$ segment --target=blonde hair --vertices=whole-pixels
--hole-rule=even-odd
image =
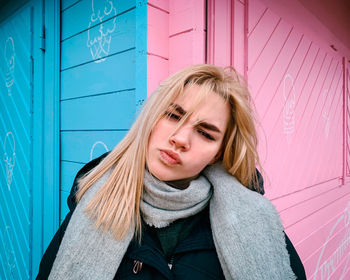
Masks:
[[[231,111],[229,124],[223,140],[221,160],[227,171],[238,179],[244,186],[248,186],[252,181],[257,188],[256,165],[259,161],[257,150],[257,140],[250,95],[242,78],[233,68],[225,69],[216,66],[203,64],[187,67],[171,76],[160,85],[152,94],[145,103],[143,108],[135,122],[123,140],[91,171],[79,180],[79,189],[77,195],[78,202],[86,192],[106,171],[111,170],[111,174],[106,182],[93,197],[88,204],[85,210],[95,221],[96,226],[104,230],[111,230],[117,239],[123,239],[129,230],[131,226],[135,227],[136,234],[140,237],[141,229],[141,223],[140,202],[142,195],[148,140],[155,125],[164,115],[173,102],[184,93],[185,87],[194,84],[200,86],[200,94],[214,92],[223,97],[230,105]]]

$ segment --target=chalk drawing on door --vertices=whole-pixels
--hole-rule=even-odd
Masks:
[[[314,280],[319,279],[329,279],[332,274],[336,269],[341,271],[341,276],[340,274],[339,280],[344,279],[345,274],[350,264],[350,202],[348,202],[347,206],[342,214],[335,223],[332,228],[323,246],[317,263],[316,268],[314,275]],[[337,235],[342,234],[342,236],[338,236],[334,239],[339,240],[338,244],[329,246],[330,241]]]
[[[8,95],[11,96],[12,92],[12,88],[14,84],[15,63],[15,51],[14,42],[12,37],[8,37],[5,44],[4,55],[6,63],[5,78],[6,76],[6,86],[8,91]]]
[[[329,113],[325,108],[322,113],[322,118],[324,122],[324,130],[325,138],[328,139],[330,128],[330,118]],[[325,101],[324,108],[326,105],[327,96],[328,92],[328,89],[325,89],[323,92],[323,100]]]
[[[10,275],[12,276],[11,279],[15,279],[15,270],[16,266],[15,255],[13,248],[14,240],[13,233],[11,227],[7,225],[6,228],[6,236],[9,240],[11,242],[5,242],[5,246],[6,262],[7,269]]]
[[[116,27],[116,10],[114,6],[112,1],[106,0],[92,0],[92,13],[90,17],[90,21],[88,27],[88,33],[87,46],[90,50],[91,55],[94,60],[94,62],[99,63],[105,60],[110,51],[110,46],[112,38],[112,34]],[[106,17],[111,18],[106,21]]]
[[[286,74],[284,78],[283,83],[283,95],[285,103],[284,102],[283,111],[283,132],[286,136],[287,138],[287,142],[289,143],[291,139],[291,135],[294,133],[295,129],[295,103],[296,99],[295,92],[294,80],[292,76],[290,74]]]
[[[13,177],[13,172],[15,164],[15,141],[14,136],[12,132],[8,132],[5,137],[4,144],[4,154],[3,158],[5,163],[6,171],[7,182],[8,190],[11,190],[12,179]]]
[[[108,147],[107,146],[104,142],[100,141],[98,141],[94,143],[90,151],[90,160],[91,160],[103,154],[104,153],[109,151]]]

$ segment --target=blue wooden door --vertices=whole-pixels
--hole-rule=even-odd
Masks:
[[[147,46],[146,36],[147,32],[147,1],[123,0],[100,1],[96,0],[89,0],[77,1],[63,0],[61,8],[61,70],[60,115],[61,164],[60,181],[60,198],[61,205],[60,212],[61,222],[66,216],[68,209],[66,201],[71,189],[73,180],[77,172],[84,164],[111,149],[122,139],[129,129],[135,117],[135,113],[140,105],[147,96],[146,66],[147,60],[146,54]]]
[[[31,258],[32,194],[32,122],[33,85],[32,80],[32,12],[31,7],[25,6],[0,24],[0,128],[0,149],[1,163],[0,180],[1,184],[0,191],[0,279],[30,279]]]

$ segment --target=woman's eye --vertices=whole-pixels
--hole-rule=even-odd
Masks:
[[[198,131],[199,135],[200,134],[209,140],[213,140],[211,141],[215,140],[215,138],[211,136],[211,135],[204,131],[200,129]]]
[[[166,112],[165,115],[166,115],[170,118],[176,120],[180,120],[181,118],[182,117],[178,115],[170,112]]]

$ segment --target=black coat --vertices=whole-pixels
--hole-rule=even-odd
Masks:
[[[118,269],[115,279],[150,279],[154,280],[159,279],[188,279],[192,280],[199,279],[224,279],[223,273],[216,252],[211,231],[209,217],[209,212],[208,207],[195,216],[196,223],[189,235],[179,242],[170,256],[164,256],[155,228],[143,224],[142,238],[141,245],[134,239],[130,244],[126,253]],[[66,229],[72,214],[76,206],[75,194],[77,190],[77,179],[97,165],[103,158],[106,154],[86,164],[78,173],[75,179],[67,202],[70,210],[65,219],[52,240],[42,258],[37,279],[47,279],[50,272],[61,242]],[[298,279],[306,279],[304,268],[302,263],[294,247],[286,234],[286,247],[290,255],[291,267]],[[259,179],[261,186],[260,192],[263,192],[262,178]]]

